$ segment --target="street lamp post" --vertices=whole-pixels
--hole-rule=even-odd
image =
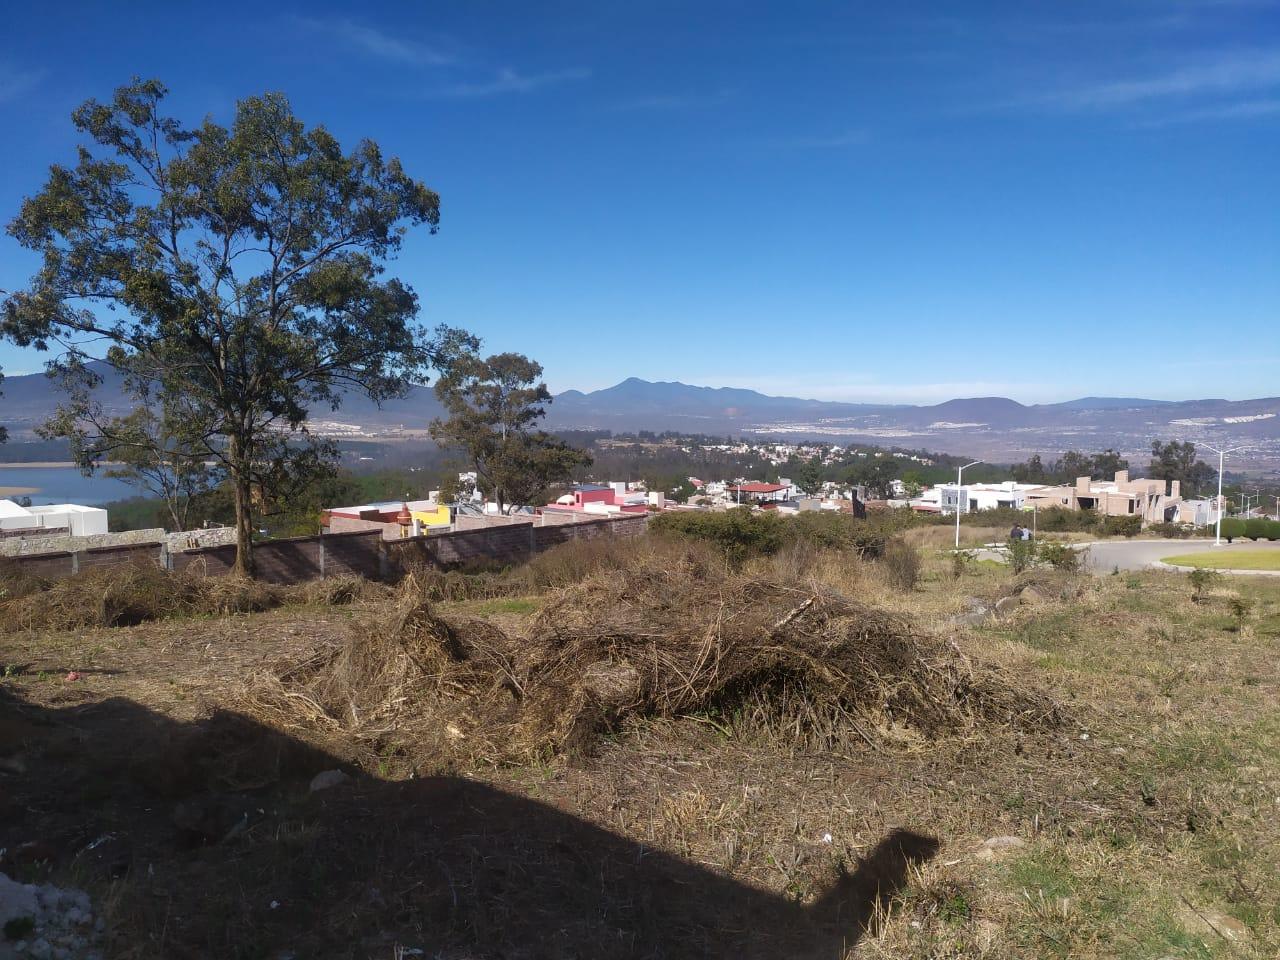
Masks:
[[[1223,508],[1223,496],[1222,491],[1224,460],[1225,454],[1238,451],[1245,447],[1239,446],[1235,448],[1218,449],[1204,442],[1203,445],[1219,455],[1218,487],[1217,500],[1215,539],[1215,547],[1221,545],[1221,523]]]
[[[956,515],[955,530],[955,548],[959,550],[960,528],[960,500],[962,477],[963,470],[983,462],[984,461],[978,460],[957,468],[957,477],[955,511]]]

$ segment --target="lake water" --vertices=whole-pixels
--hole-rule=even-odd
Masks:
[[[92,506],[140,495],[140,491],[118,479],[105,477],[100,472],[91,477],[85,477],[74,467],[16,467],[0,463],[0,488],[13,487],[36,488],[35,492],[29,493],[33,504],[70,503]]]

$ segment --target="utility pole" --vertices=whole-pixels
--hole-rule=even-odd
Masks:
[[[1215,547],[1221,545],[1221,523],[1223,508],[1223,496],[1222,491],[1224,462],[1225,454],[1238,451],[1244,449],[1244,445],[1233,448],[1218,449],[1204,442],[1203,446],[1219,454],[1218,487],[1216,511]]]
[[[959,550],[960,528],[960,501],[962,477],[963,470],[983,462],[984,461],[978,460],[957,468],[956,500],[955,505],[956,520],[955,525],[955,548]]]

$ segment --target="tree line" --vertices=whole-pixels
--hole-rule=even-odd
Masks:
[[[1079,477],[1087,476],[1095,480],[1110,480],[1120,471],[1130,470],[1130,462],[1113,449],[1091,454],[1070,450],[1057,459],[1046,464],[1038,453],[1024,462],[1012,465],[1011,474],[1017,482],[1045,484],[1071,484]],[[1197,496],[1212,492],[1217,478],[1216,469],[1197,458],[1196,448],[1193,442],[1174,440],[1164,441],[1156,439],[1151,442],[1151,457],[1142,476],[1165,481],[1179,481],[1183,496]]]

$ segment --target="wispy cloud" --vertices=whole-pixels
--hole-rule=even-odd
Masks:
[[[409,38],[391,34],[372,26],[341,17],[329,18],[297,17],[294,21],[304,28],[337,39],[374,58],[393,62],[423,66],[443,66],[457,62],[457,56],[434,45],[425,44]]]
[[[612,109],[619,112],[671,112],[701,109],[718,105],[732,98],[732,91],[725,89],[708,92],[690,92],[647,95],[621,101],[613,105]]]
[[[1229,120],[1245,120],[1280,115],[1280,98],[1268,98],[1219,104],[1209,107],[1192,110],[1151,121],[1144,125],[1159,127],[1173,124]]]
[[[585,68],[575,68],[539,73],[526,74],[511,68],[503,68],[489,79],[477,82],[455,84],[429,92],[430,96],[445,98],[479,98],[515,94],[527,94],[546,87],[588,79],[592,72]]]
[[[1053,92],[1034,98],[1033,103],[1065,110],[1079,111],[1124,109],[1151,103],[1280,87],[1280,49],[1223,54],[1213,61],[1190,64],[1152,75],[1092,84]]]
[[[35,88],[44,77],[44,71],[30,71],[22,70],[4,63],[0,61],[0,103],[15,100]]]

